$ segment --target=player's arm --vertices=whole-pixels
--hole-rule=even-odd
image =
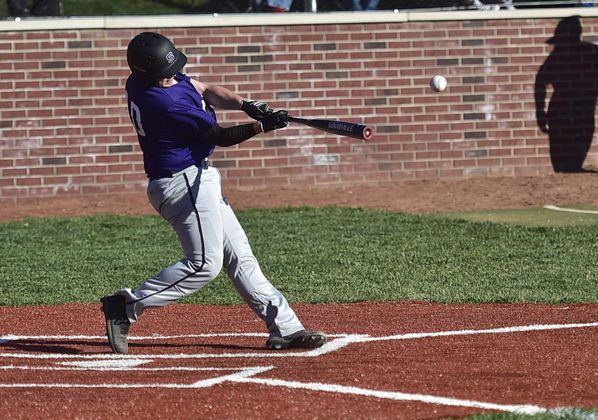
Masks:
[[[191,82],[195,88],[204,98],[209,104],[221,109],[232,110],[239,110],[241,107],[241,103],[243,99],[241,96],[221,86],[204,83],[191,78]]]
[[[548,131],[548,121],[546,112],[545,108],[546,104],[547,88],[548,82],[545,70],[543,65],[538,72],[535,79],[534,88],[534,98],[536,110],[536,116],[537,124],[539,128],[542,132],[547,133]]]
[[[286,127],[288,124],[288,111],[280,110],[266,115],[262,120],[247,124],[238,125],[230,127],[222,127],[217,124],[211,127],[206,136],[206,140],[211,143],[223,147],[229,147],[243,142],[262,132],[267,132]]]
[[[191,82],[195,88],[205,99],[209,104],[221,109],[234,110],[242,110],[250,117],[261,122],[265,115],[274,112],[266,102],[244,99],[239,95],[221,86],[206,83],[191,79]]]

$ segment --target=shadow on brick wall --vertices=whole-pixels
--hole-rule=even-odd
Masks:
[[[555,172],[584,172],[583,165],[592,142],[595,129],[595,111],[598,94],[598,46],[581,40],[582,26],[579,16],[571,16],[561,20],[555,29],[554,36],[545,42],[555,46],[540,68],[536,76],[535,87],[536,119],[540,130],[548,135],[551,162]],[[547,92],[551,86],[552,94],[546,105]]]

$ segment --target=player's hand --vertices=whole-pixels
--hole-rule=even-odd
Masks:
[[[261,121],[265,116],[274,112],[266,102],[260,101],[250,100],[244,99],[241,103],[241,109],[250,117],[256,120]]]
[[[274,130],[283,128],[287,127],[289,123],[288,119],[289,115],[288,111],[284,110],[279,110],[265,115],[261,121],[261,124],[263,132],[269,132]]]
[[[548,122],[546,112],[542,110],[538,110],[536,113],[536,118],[539,129],[544,133],[548,133]]]

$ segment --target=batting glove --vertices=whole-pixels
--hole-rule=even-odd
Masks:
[[[279,110],[265,115],[261,121],[262,131],[265,132],[269,132],[274,130],[283,128],[287,127],[289,123],[288,119],[289,115],[288,111],[284,110]]]
[[[266,102],[252,100],[248,100],[244,99],[241,103],[241,109],[250,117],[256,120],[260,121],[268,114],[274,112]]]

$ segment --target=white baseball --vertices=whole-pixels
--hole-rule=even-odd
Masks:
[[[430,83],[430,87],[436,92],[439,92],[444,91],[447,87],[448,83],[445,77],[444,77],[440,75],[436,75],[431,79]]]

